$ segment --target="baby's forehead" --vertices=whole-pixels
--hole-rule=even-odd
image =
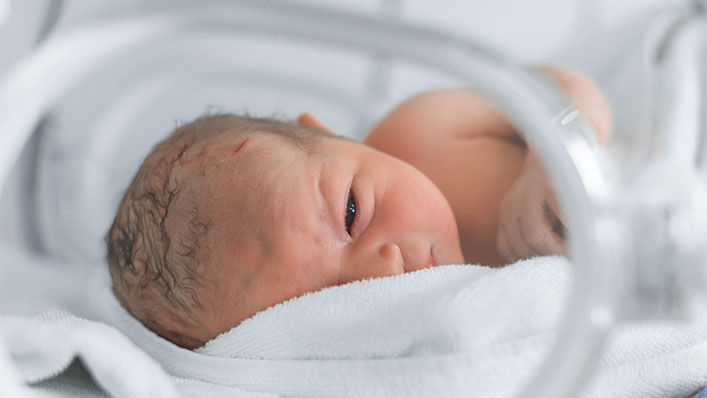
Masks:
[[[317,158],[310,149],[302,147],[283,137],[267,134],[252,134],[239,139],[227,138],[216,141],[203,150],[196,161],[197,166],[191,173],[197,186],[200,186],[201,194],[211,211],[220,212],[219,206],[225,206],[235,211],[239,209],[244,217],[250,214],[262,213],[276,191],[275,187],[285,185],[298,177],[294,170],[303,170],[314,164]]]
[[[284,237],[279,232],[283,215],[293,213],[293,202],[310,179],[317,159],[317,155],[311,156],[306,150],[275,134],[251,135],[248,140],[226,140],[214,145],[210,154],[203,159],[207,176],[198,181],[204,188],[200,195],[204,206],[212,222],[209,234],[210,249],[216,252],[248,252],[257,257],[259,253],[266,257],[270,249],[281,244]]]
[[[308,162],[310,157],[300,155],[314,152],[314,146],[310,144],[305,146],[279,134],[267,133],[253,133],[243,137],[226,137],[215,142],[203,151],[205,162],[214,166],[224,164],[228,164],[231,168],[239,170],[251,170],[257,179],[257,174],[269,171],[279,163],[286,162]]]

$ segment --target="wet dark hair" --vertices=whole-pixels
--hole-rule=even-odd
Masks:
[[[186,153],[208,145],[225,136],[247,136],[253,134],[275,134],[286,138],[298,146],[305,146],[317,137],[330,134],[322,130],[289,122],[228,114],[206,115],[177,128],[164,140],[155,146],[143,162],[124,195],[113,223],[106,237],[108,262],[115,295],[124,307],[146,326],[161,336],[185,348],[196,348],[206,343],[192,332],[200,326],[196,312],[203,309],[200,299],[205,257],[201,251],[203,239],[207,236],[211,221],[199,199],[199,185],[193,181],[178,181],[173,174],[175,166]]]

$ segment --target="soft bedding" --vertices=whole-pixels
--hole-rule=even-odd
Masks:
[[[217,391],[241,394],[391,396],[462,396],[511,397],[524,383],[552,341],[556,316],[571,279],[571,266],[562,257],[540,257],[497,270],[469,265],[444,266],[394,277],[370,280],[325,289],[267,309],[196,351],[184,350],[156,336],[124,311],[113,297],[107,275],[96,275],[85,291],[93,300],[99,322],[82,320],[61,312],[30,319],[5,317],[1,325],[12,353],[28,381],[38,381],[38,374],[26,370],[41,369],[46,377],[58,373],[71,357],[89,358],[88,354],[103,358],[100,362],[85,360],[84,365],[95,374],[100,385],[109,390],[124,383],[141,386],[138,392],[171,383],[182,395],[197,396]],[[702,313],[689,323],[654,322],[619,326],[612,335],[595,377],[583,397],[690,396],[707,384],[707,314]],[[114,360],[116,369],[133,367],[133,372],[102,372],[111,365]],[[54,348],[63,344],[62,361],[55,361]]]

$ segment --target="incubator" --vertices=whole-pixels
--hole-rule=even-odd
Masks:
[[[380,15],[296,3],[255,1],[149,2],[104,11],[97,8],[83,22],[51,32],[64,3],[57,1],[38,7],[37,30],[24,33],[26,45],[3,60],[0,78],[0,186],[2,190],[2,262],[17,250],[64,262],[95,266],[103,263],[103,240],[121,194],[147,150],[173,126],[175,115],[189,121],[206,109],[222,110],[223,104],[243,104],[243,111],[261,113],[277,104],[279,113],[292,114],[313,108],[333,129],[358,140],[383,112],[409,94],[428,87],[451,85],[471,88],[491,100],[523,134],[546,167],[563,208],[570,236],[569,254],[573,267],[572,281],[552,347],[518,396],[569,397],[581,392],[595,368],[611,328],[622,323],[650,319],[689,319],[693,309],[707,306],[707,62],[703,5],[697,1],[680,9],[685,20],[696,20],[686,33],[702,45],[684,76],[689,87],[686,94],[671,83],[652,87],[656,102],[644,104],[649,109],[674,107],[675,113],[656,112],[641,134],[620,128],[608,150],[599,146],[592,131],[560,92],[540,76],[479,42],[396,19],[397,2],[384,2]],[[682,50],[664,42],[665,63],[656,58],[649,68],[659,74],[671,71],[669,53]],[[23,2],[0,2],[0,23],[12,21]],[[14,374],[9,356],[0,350],[3,377]],[[90,316],[85,303],[74,303],[77,316]],[[66,272],[82,273],[88,268],[75,265],[65,267]],[[21,309],[4,307],[3,312],[23,313]]]

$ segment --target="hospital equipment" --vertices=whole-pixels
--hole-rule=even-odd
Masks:
[[[136,143],[121,141],[120,134],[146,120],[143,105],[164,99],[174,85],[187,92],[203,89],[188,83],[192,79],[213,89],[229,78],[233,87],[246,86],[256,103],[259,88],[304,92],[351,111],[348,128],[361,130],[374,119],[370,105],[381,98],[368,91],[367,103],[326,82],[298,81],[258,64],[258,47],[247,43],[255,38],[284,52],[283,59],[312,55],[312,62],[328,63],[357,62],[353,55],[361,53],[376,60],[375,77],[396,62],[440,74],[480,92],[493,101],[521,131],[543,159],[565,210],[568,228],[572,231],[569,250],[575,267],[574,284],[563,315],[556,344],[523,394],[530,396],[565,397],[580,391],[601,351],[607,333],[615,322],[636,318],[689,316],[689,305],[704,298],[707,285],[707,130],[705,125],[707,82],[704,66],[697,84],[703,116],[698,127],[682,147],[659,144],[677,132],[660,130],[669,123],[655,120],[652,138],[636,150],[646,167],[624,171],[597,146],[590,129],[551,84],[480,44],[404,22],[285,2],[215,1],[205,5],[183,0],[150,4],[137,12],[128,10],[117,16],[99,16],[87,24],[52,34],[28,56],[12,65],[0,78],[0,187],[17,185],[18,160],[35,144],[37,180],[26,195],[40,195],[35,213],[20,214],[20,222],[35,225],[28,235],[41,241],[46,251],[66,259],[95,258],[102,239],[87,240],[96,233],[89,219],[67,229],[65,216],[75,214],[57,207],[46,198],[58,198],[87,207],[87,217],[110,213],[116,203],[106,203],[104,192],[118,189],[113,181],[93,172],[97,164],[114,159]],[[79,148],[75,161],[51,158],[69,153],[61,144]],[[308,52],[311,45],[327,47],[332,58]],[[59,134],[50,132],[54,123],[60,131],[62,124],[81,128]],[[155,136],[133,137],[143,149]],[[370,76],[351,76],[352,87]],[[178,111],[194,104],[164,105]],[[140,131],[160,130],[156,122]],[[64,187],[55,183],[72,174]],[[61,113],[54,111],[65,97]],[[101,94],[93,84],[104,84]],[[24,242],[30,251],[36,243]],[[225,95],[213,96],[228,101]]]

